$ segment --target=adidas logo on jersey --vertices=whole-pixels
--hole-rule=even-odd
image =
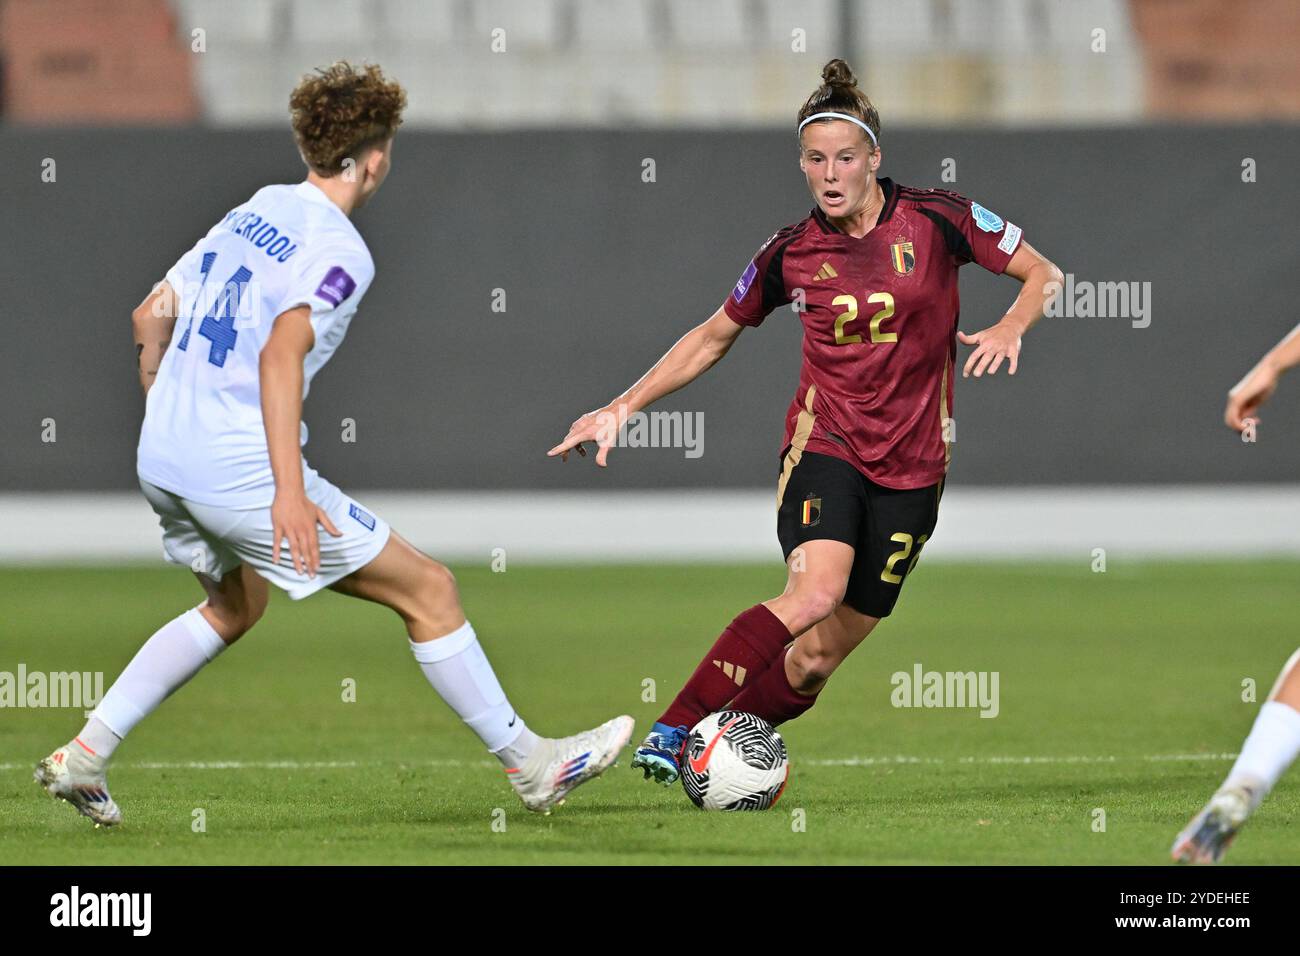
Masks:
[[[823,263],[813,278],[813,282],[838,277],[837,271],[833,268],[829,262],[823,262]]]

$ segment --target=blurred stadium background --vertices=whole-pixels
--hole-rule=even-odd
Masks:
[[[781,422],[798,370],[798,323],[782,312],[743,338],[721,367],[662,407],[704,417],[702,455],[671,448],[620,450],[607,472],[543,457],[576,415],[609,399],[719,303],[760,242],[811,205],[795,165],[793,117],[829,56],[845,55],[883,114],[884,173],[910,185],[951,187],[1024,226],[1026,237],[1081,282],[1149,284],[1145,315],[1046,318],[1027,340],[1020,375],[958,383],[953,468],[931,557],[1048,556],[1088,562],[1095,547],[1114,555],[1258,555],[1300,552],[1300,496],[1293,490],[1300,414],[1277,408],[1250,444],[1220,424],[1224,393],[1296,320],[1295,161],[1300,152],[1300,5],[1290,0],[475,0],[0,0],[1,259],[6,340],[0,360],[0,561],[154,560],[161,552],[152,513],[134,489],[134,450],[140,414],[128,314],[157,278],[214,220],[261,185],[303,175],[286,125],[287,95],[300,74],[340,58],[380,63],[408,88],[410,107],[386,191],[358,217],[379,274],[347,341],[308,400],[309,461],[438,557],[485,562],[498,547],[517,559],[778,559],[772,504]],[[991,325],[1015,295],[1014,283],[965,269],[962,328]]]

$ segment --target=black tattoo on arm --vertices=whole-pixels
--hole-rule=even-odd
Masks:
[[[144,347],[142,343],[136,343],[137,353],[137,366],[139,371],[144,374],[150,376],[156,376],[158,369],[156,368],[146,372],[143,368],[142,361],[142,355]],[[165,341],[159,343],[161,353],[165,353],[170,343]],[[159,365],[161,361],[161,354],[160,355]]]

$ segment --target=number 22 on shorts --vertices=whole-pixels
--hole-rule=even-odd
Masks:
[[[904,573],[910,573],[919,558],[921,550],[928,539],[928,534],[920,536],[915,542],[915,552],[913,553],[914,540],[911,534],[901,532],[891,535],[890,541],[901,544],[901,548],[890,555],[880,576],[882,581],[892,584],[901,584],[904,576],[894,571],[895,566],[900,562],[906,560],[911,554],[911,560],[908,564]]]

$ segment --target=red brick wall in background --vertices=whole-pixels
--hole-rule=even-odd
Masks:
[[[1255,120],[1266,118],[1300,118],[1300,0],[1130,0],[1133,20],[1142,43],[1146,67],[1147,115],[1172,119]]]
[[[174,16],[167,0],[0,0],[0,57],[4,61],[3,107],[6,120],[33,123],[185,123],[201,114],[187,38],[177,35]],[[1300,0],[1130,0],[1132,17],[1144,55],[1146,115],[1181,120],[1256,120],[1266,118],[1300,118]]]
[[[185,39],[176,37],[174,16],[166,0],[0,0],[0,52],[4,65],[4,114],[7,121],[46,124],[186,123],[196,119],[201,111],[194,85],[192,57]]]

